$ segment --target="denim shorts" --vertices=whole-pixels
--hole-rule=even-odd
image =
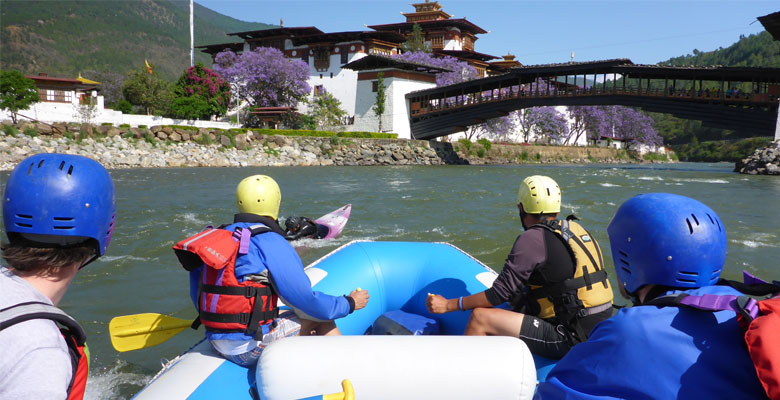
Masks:
[[[257,346],[253,349],[245,353],[234,355],[229,355],[223,354],[217,351],[221,356],[241,366],[250,367],[255,365],[265,347],[277,340],[289,337],[300,335],[301,325],[298,316],[292,311],[282,311],[272,324],[268,332],[263,337],[262,341],[257,342]]]

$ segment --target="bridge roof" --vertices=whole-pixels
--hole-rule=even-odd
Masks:
[[[451,72],[451,70],[426,64],[406,61],[382,55],[372,54],[351,62],[341,67],[356,71],[386,68],[394,68],[411,71],[432,73],[447,72]]]
[[[780,40],[780,11],[774,13],[763,16],[757,18],[768,32],[770,33],[775,40]]]
[[[630,59],[611,59],[609,60],[602,60],[583,62],[573,62],[553,64],[531,65],[526,65],[510,69],[513,73],[549,75],[565,75],[602,73],[607,69],[617,66],[624,65],[634,65]]]
[[[780,68],[753,67],[695,66],[670,66],[648,65],[622,65],[614,67],[612,72],[628,76],[632,78],[663,79],[706,80],[745,82],[759,81],[760,82],[780,82]]]

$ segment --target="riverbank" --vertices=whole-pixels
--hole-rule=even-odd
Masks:
[[[755,150],[752,155],[736,163],[734,171],[743,174],[758,175],[756,174],[775,175],[780,175],[780,140],[777,140],[762,148]]]
[[[592,163],[619,163],[638,162],[625,151],[599,147],[577,147],[476,143],[471,144],[397,139],[373,139],[330,137],[311,137],[268,135],[253,131],[230,132],[202,128],[194,131],[173,127],[130,128],[86,125],[62,125],[55,128],[42,124],[21,124],[17,126],[4,125],[0,145],[0,170],[9,170],[28,155],[44,152],[53,152],[84,155],[93,158],[108,168],[119,169],[130,168],[264,166],[332,166],[414,165],[475,164]]]

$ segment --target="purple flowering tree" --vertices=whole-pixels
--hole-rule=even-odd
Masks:
[[[569,125],[566,116],[560,112],[555,107],[549,106],[544,107],[534,107],[525,109],[520,112],[518,121],[521,134],[524,142],[528,143],[533,135],[536,144],[541,140],[548,144],[553,143],[558,143],[568,136],[569,130]]]
[[[627,148],[635,147],[639,145],[647,145],[652,146],[662,144],[662,140],[658,133],[653,126],[653,119],[641,112],[628,107],[616,106],[580,106],[569,108],[569,112],[574,121],[572,130],[576,132],[578,138],[584,131],[590,141],[595,142],[603,137],[623,140]]]
[[[307,82],[309,75],[309,66],[304,61],[287,59],[280,50],[273,48],[259,47],[254,50],[236,54],[231,51],[223,51],[215,56],[214,70],[230,82],[234,94],[241,102],[245,102],[252,106],[268,107],[281,106],[295,106],[298,102],[303,101],[311,90]]]
[[[436,75],[436,80],[437,86],[444,86],[475,79],[480,77],[476,70],[465,62],[449,56],[436,56],[431,53],[427,53],[420,51],[415,52],[407,52],[394,57],[404,61],[424,64],[449,70],[450,72],[443,72]]]

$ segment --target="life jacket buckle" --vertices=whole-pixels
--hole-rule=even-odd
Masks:
[[[243,325],[248,325],[250,318],[250,314],[248,313],[240,313],[239,316],[239,323]]]
[[[258,288],[246,286],[248,287],[245,287],[245,297],[247,298],[251,298],[255,297],[257,290],[257,289]]]

